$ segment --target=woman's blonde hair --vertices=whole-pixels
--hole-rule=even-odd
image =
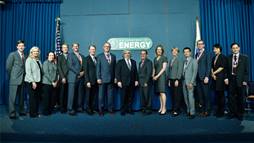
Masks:
[[[178,48],[176,47],[174,47],[171,49],[171,53],[174,49],[175,50],[179,53],[180,52]]]
[[[32,54],[35,49],[38,49],[39,53],[37,58],[35,59],[39,59],[40,57],[40,51],[39,47],[35,46],[34,46],[30,49],[29,56],[30,58],[34,58]]]

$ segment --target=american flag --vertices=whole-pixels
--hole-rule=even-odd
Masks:
[[[60,25],[60,17],[57,17],[56,20],[56,26],[55,41],[55,53],[57,56],[62,54],[61,49],[61,40]]]
[[[197,41],[201,40],[201,35],[199,21],[198,17],[196,17],[196,35],[195,44],[195,48],[194,57],[198,51],[197,42]]]

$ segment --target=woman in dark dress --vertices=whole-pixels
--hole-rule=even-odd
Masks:
[[[222,117],[224,114],[224,105],[225,100],[224,93],[225,87],[224,82],[226,70],[226,57],[222,54],[221,53],[222,49],[220,45],[221,44],[216,44],[213,46],[213,50],[215,54],[215,55],[212,60],[211,74],[212,78],[212,85],[215,95],[215,101],[217,106],[216,113],[215,112],[216,117]]]
[[[158,45],[155,50],[156,56],[154,59],[154,64],[153,77],[155,89],[155,91],[158,95],[159,93],[160,101],[160,108],[158,112],[161,114],[159,115],[165,115],[166,113],[166,79],[166,75],[167,59],[163,54],[164,54],[164,49],[162,45]]]

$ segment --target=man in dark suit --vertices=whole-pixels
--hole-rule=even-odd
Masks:
[[[148,56],[148,52],[146,50],[142,50],[140,54],[141,58],[141,60],[139,64],[138,73],[139,85],[141,97],[141,101],[142,111],[144,114],[151,114],[151,95],[149,91],[150,86],[151,88],[151,83],[153,67],[152,61],[146,56]]]
[[[131,114],[133,114],[132,107],[133,97],[134,91],[136,86],[138,86],[138,76],[137,72],[136,61],[130,58],[130,51],[126,50],[123,53],[123,59],[119,60],[116,66],[116,74],[117,84],[120,89],[121,87],[121,91],[123,99],[123,103],[121,111],[121,115],[125,115],[126,113],[127,112]]]
[[[62,55],[59,55],[58,58],[57,66],[60,78],[60,109],[61,113],[65,113],[67,110],[67,108],[68,86],[67,80],[68,72],[67,60],[68,54],[68,45],[66,44],[62,44],[62,49],[61,47],[62,53]]]
[[[243,119],[244,109],[244,95],[249,77],[249,60],[247,56],[240,53],[240,47],[238,43],[232,43],[231,46],[232,53],[228,58],[227,79],[225,79],[225,84],[229,86],[229,93],[228,100],[229,114],[228,118],[232,118],[236,117],[237,119],[242,120]]]
[[[110,52],[111,45],[107,42],[105,42],[103,46],[103,50],[104,52],[98,55],[97,58],[96,70],[97,74],[97,82],[99,85],[99,100],[98,105],[99,111],[99,115],[103,116],[104,114],[104,112],[103,105],[105,108],[104,103],[104,98],[108,97],[107,98],[107,108],[110,113],[113,113],[113,95],[114,83],[116,83],[115,76],[116,58],[116,56]]]
[[[17,51],[10,53],[7,59],[6,64],[6,68],[9,78],[9,117],[12,119],[16,119],[17,115],[15,107],[15,102],[18,96],[19,96],[19,115],[22,116],[26,115],[24,109],[24,99],[23,90],[24,86],[25,66],[25,61],[26,59],[24,53],[24,47],[25,49],[24,41],[20,40],[18,41],[17,42]]]
[[[89,45],[89,54],[86,58],[85,63],[85,80],[86,90],[86,100],[87,106],[86,110],[88,114],[92,115],[94,112],[94,100],[97,94],[98,87],[97,82],[96,71],[96,67],[97,61],[95,55],[96,50],[96,46],[95,45],[91,45],[90,47]]]
[[[211,102],[209,94],[209,77],[211,69],[211,56],[205,49],[205,45],[203,41],[202,40],[198,40],[200,41],[197,41],[197,48],[198,46],[197,52],[195,56],[196,61],[197,59],[198,65],[198,71],[196,81],[196,89],[198,97],[198,105],[201,110],[200,115],[204,117],[208,116],[210,114],[211,106]]]
[[[73,52],[68,54],[67,62],[68,68],[68,77],[67,75],[68,83],[68,102],[67,106],[69,114],[71,115],[75,115],[76,113],[76,109],[77,107],[78,111],[82,111],[82,104],[84,92],[83,85],[84,87],[84,71],[85,71],[84,67],[85,57],[80,53],[79,52],[79,44],[77,43],[73,43],[72,46]]]

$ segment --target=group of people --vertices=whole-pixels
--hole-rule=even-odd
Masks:
[[[156,46],[155,51],[156,56],[153,61],[148,58],[148,50],[140,50],[140,60],[138,64],[131,57],[131,53],[128,49],[123,51],[123,58],[117,61],[115,55],[110,51],[111,47],[110,43],[105,42],[103,46],[103,52],[96,56],[96,46],[91,44],[88,48],[89,53],[86,57],[79,52],[80,47],[78,43],[72,43],[72,53],[66,43],[61,46],[62,55],[57,56],[52,52],[48,52],[46,61],[42,64],[40,60],[40,48],[35,46],[31,48],[27,58],[24,54],[25,45],[24,41],[20,40],[17,43],[17,51],[10,53],[6,62],[6,67],[9,77],[9,118],[15,119],[19,116],[25,115],[23,90],[26,84],[29,96],[29,113],[30,117],[38,117],[40,112],[44,115],[50,115],[57,104],[61,113],[67,112],[71,115],[85,111],[91,115],[97,112],[101,117],[106,112],[113,114],[115,113],[113,98],[113,93],[116,86],[120,89],[122,100],[121,115],[129,114],[133,114],[132,104],[134,97],[134,90],[139,89],[141,100],[141,111],[145,114],[152,114],[152,95],[150,89],[154,88],[154,92],[159,96],[160,102],[160,107],[158,111],[160,115],[166,115],[167,111],[166,105],[167,91],[168,85],[171,89],[172,107],[171,116],[178,116],[184,108],[189,119],[193,119],[198,114],[204,117],[209,116],[213,111],[212,98],[211,100],[210,91],[214,91],[215,95],[215,117],[224,117],[225,104],[229,109],[228,118],[236,118],[242,121],[244,112],[244,90],[247,85],[249,72],[248,57],[240,53],[240,47],[238,43],[232,43],[231,48],[232,54],[228,56],[222,55],[222,47],[218,44],[213,45],[214,57],[206,51],[204,41],[200,40],[196,43],[198,48],[196,54],[192,56],[191,48],[187,47],[183,49],[183,58],[179,55],[180,51],[177,47],[171,49],[172,55],[169,61],[164,54],[164,47],[161,45]],[[225,103],[225,97],[224,92],[228,89],[228,103]],[[15,105],[16,99],[19,99],[19,110]],[[40,104],[42,108],[39,110]]]

